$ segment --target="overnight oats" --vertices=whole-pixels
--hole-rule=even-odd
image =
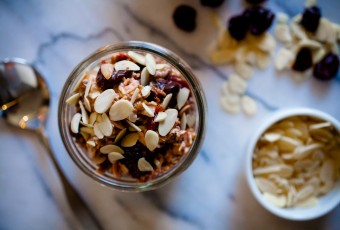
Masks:
[[[204,99],[197,80],[191,75],[187,76],[176,65],[181,65],[178,59],[169,59],[161,53],[155,53],[147,49],[125,46],[124,49],[109,50],[105,48],[93,55],[104,54],[84,68],[78,78],[73,80],[73,84],[66,85],[60,103],[59,112],[67,114],[69,119],[60,121],[63,130],[69,137],[65,144],[69,152],[77,151],[76,155],[70,154],[77,164],[81,164],[81,168],[86,164],[91,165],[92,177],[96,176],[101,181],[109,184],[113,183],[115,188],[122,186],[124,190],[133,190],[143,184],[147,184],[152,190],[154,182],[161,184],[187,167],[197,153],[200,144],[198,138],[202,138],[204,125]],[[164,52],[163,48],[146,43],[137,44],[147,44]],[[89,166],[85,171],[89,174]],[[69,146],[70,142],[74,146]],[[81,158],[79,163],[79,153]]]

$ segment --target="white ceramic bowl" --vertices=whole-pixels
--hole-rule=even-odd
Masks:
[[[252,159],[253,151],[255,147],[257,142],[263,133],[271,126],[278,121],[289,117],[301,115],[309,116],[318,118],[327,121],[331,122],[336,129],[340,132],[340,124],[338,120],[331,116],[321,111],[313,109],[303,108],[293,108],[289,109],[284,109],[279,111],[274,114],[267,120],[262,124],[252,137],[250,141],[250,145],[248,146],[246,160],[247,163],[246,168],[247,180],[251,190],[253,194],[262,206],[272,213],[280,217],[291,220],[308,220],[316,218],[326,214],[336,207],[340,201],[340,180],[338,180],[333,189],[327,194],[323,196],[318,198],[318,203],[316,206],[305,208],[279,208],[265,200],[262,194],[256,185],[252,171]]]

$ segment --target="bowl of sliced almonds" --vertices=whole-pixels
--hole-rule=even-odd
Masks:
[[[270,117],[257,131],[253,136],[247,151],[247,160],[246,171],[248,183],[253,194],[260,204],[275,215],[292,220],[307,220],[319,217],[329,212],[339,204],[340,200],[340,124],[338,120],[324,112],[313,109],[303,108],[293,108],[279,111]]]
[[[79,168],[86,174],[101,184],[122,191],[144,191],[158,188],[177,176],[187,168],[195,158],[198,153],[204,139],[206,108],[205,97],[201,86],[188,64],[175,54],[164,48],[154,44],[143,42],[131,41],[117,43],[100,49],[83,60],[71,73],[64,86],[59,103],[59,129],[67,152]]]

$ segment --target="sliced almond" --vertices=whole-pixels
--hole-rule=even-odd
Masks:
[[[141,132],[142,130],[136,125],[130,121],[128,120],[125,121],[130,125],[131,128],[132,126],[133,131]]]
[[[99,122],[98,124],[98,128],[100,129],[104,136],[111,136],[113,131],[113,127],[107,115],[105,114],[107,113],[104,113],[100,116],[102,116],[102,122]]]
[[[156,70],[159,70],[165,68],[169,68],[171,67],[167,64],[160,63],[162,64],[156,64]]]
[[[335,165],[333,160],[329,159],[325,160],[327,161],[324,161],[321,167],[320,174],[319,176],[322,182],[326,184],[334,181],[335,173]]]
[[[144,67],[141,73],[141,85],[145,86],[149,84],[149,73],[147,69],[147,67]]]
[[[66,100],[67,103],[71,105],[73,105],[77,103],[80,97],[80,93],[75,93],[77,94],[74,94],[67,99]]]
[[[306,32],[302,26],[298,23],[300,22],[302,17],[300,13],[299,15],[295,16],[292,20],[291,24],[290,25],[291,31],[293,36],[297,37],[299,39],[306,39],[308,37]]]
[[[116,145],[106,145],[100,148],[100,152],[103,154],[107,154],[111,152],[117,152],[123,154],[124,154],[124,150],[118,146]]]
[[[231,91],[236,94],[243,94],[245,91],[247,87],[247,82],[237,75],[235,74],[231,74],[229,77],[229,79],[228,84]]]
[[[143,157],[139,159],[138,162],[138,169],[143,172],[146,171],[153,171],[153,168],[151,164],[147,161],[146,161],[144,157]]]
[[[130,147],[134,146],[137,142],[139,138],[139,137],[138,133],[130,133],[128,134],[123,138],[121,142],[121,146],[126,147]]]
[[[257,54],[256,65],[259,69],[263,70],[268,68],[269,65],[271,60],[271,56],[268,54],[262,53],[262,52]]]
[[[268,193],[263,193],[264,199],[271,203],[272,204],[278,207],[282,208],[286,206],[287,200],[286,196],[282,195],[275,195]]]
[[[148,53],[148,54],[145,55],[146,65],[146,67],[148,71],[151,75],[154,75],[156,71],[156,62],[153,56],[154,55],[152,55]]]
[[[145,62],[145,57],[142,55],[132,51],[129,51],[128,54],[129,57],[134,61],[141,65],[144,65],[145,67],[146,60]]]
[[[282,136],[278,142],[278,146],[281,152],[293,152],[297,146],[302,146],[302,142],[296,139],[291,138],[286,136]]]
[[[148,130],[145,134],[145,143],[147,148],[151,151],[153,151],[158,145],[159,140],[159,136],[156,132],[152,130]]]
[[[297,192],[296,197],[296,201],[298,202],[306,200],[308,198],[313,195],[314,189],[314,187],[310,185],[308,185],[304,187],[299,191]]]
[[[167,115],[165,120],[159,123],[158,130],[160,135],[162,136],[166,136],[170,131],[173,127],[177,119],[178,111],[175,109],[167,109],[165,112]]]
[[[109,112],[110,118],[113,121],[117,121],[125,119],[132,113],[134,108],[133,107],[132,103],[130,101],[124,100],[123,99],[114,103],[111,107]]]
[[[317,29],[315,33],[315,37],[318,41],[322,42],[326,42],[331,44],[336,42],[337,36],[337,32],[332,22],[325,18],[321,18]]]
[[[89,78],[87,83],[86,86],[84,95],[84,99],[88,97],[90,89],[91,89],[92,83],[92,78]]]
[[[165,120],[167,116],[167,113],[163,112],[159,112],[154,120],[156,122],[161,122]]]
[[[252,66],[246,63],[242,62],[236,62],[235,67],[235,72],[245,80],[249,80],[252,76],[253,74],[253,70]]]
[[[103,63],[105,64],[101,64],[100,70],[104,77],[108,80],[110,79],[113,73],[114,67],[112,64],[108,63]]]
[[[220,104],[223,110],[228,113],[233,114],[235,114],[239,112],[240,111],[240,107],[239,103],[234,103],[229,100],[230,97],[221,97],[220,100]]]
[[[278,52],[275,58],[275,66],[278,71],[281,71],[290,67],[294,59],[294,55],[293,52],[285,48],[281,48]]]
[[[80,120],[80,124],[86,127],[93,128],[93,125],[89,124],[86,124],[81,121]]]
[[[296,159],[296,160],[305,158],[309,156],[312,152],[324,146],[318,143],[314,143],[316,144],[312,144],[304,146],[297,146],[293,154],[285,154],[281,156],[285,159]]]
[[[132,105],[133,103],[134,105],[134,103],[136,100],[140,91],[139,88],[136,88],[132,96],[130,101]]]
[[[127,129],[125,128],[121,130],[120,130],[118,134],[116,136],[114,142],[115,143],[119,142],[126,133]]]
[[[78,133],[79,131],[79,127],[80,121],[82,117],[83,116],[79,113],[75,113],[77,114],[74,114],[71,120],[71,131],[74,133]]]
[[[277,22],[280,23],[286,23],[288,22],[289,16],[286,14],[282,12],[278,12],[277,15]]]
[[[318,203],[318,199],[315,197],[311,197],[301,202],[296,203],[294,206],[296,208],[308,208],[316,206]]]
[[[321,48],[322,48],[322,44],[321,44],[318,42],[307,38],[305,39],[300,40],[298,44],[297,49],[300,49],[304,47],[310,48],[312,50],[317,50]]]
[[[86,124],[88,124],[89,120],[88,115],[82,102],[80,101],[79,100],[80,111],[81,109],[82,121]]]
[[[82,136],[85,141],[87,141],[89,139],[90,135],[87,133],[85,133],[81,131],[79,132],[81,136]]]
[[[104,91],[96,98],[96,99],[94,103],[94,110],[98,113],[104,113],[109,109],[113,102],[116,95],[115,91],[112,89],[108,89]]]
[[[256,168],[253,172],[255,176],[263,175],[268,174],[274,174],[279,175],[285,178],[287,178],[291,176],[293,172],[293,170],[292,166],[281,164],[279,165],[267,166]]]
[[[282,136],[281,134],[277,133],[266,133],[263,137],[263,139],[267,141],[273,143],[271,142],[275,142],[279,140]]]
[[[151,86],[147,85],[149,86],[145,86],[143,87],[141,93],[142,91],[142,95],[145,99],[146,98],[150,95],[151,91]]]
[[[321,122],[323,123],[319,123],[311,125],[309,127],[310,130],[315,130],[325,128],[332,127],[332,124],[329,122]]]
[[[262,193],[267,192],[267,193],[276,194],[280,192],[281,190],[271,181],[265,178],[260,177],[256,177],[255,180],[256,183],[258,187]]]
[[[132,112],[127,119],[132,122],[135,123],[137,121],[138,117],[136,113]]]
[[[166,109],[168,105],[172,98],[172,93],[171,93],[167,95],[166,96],[163,100],[162,104],[161,104],[164,110],[165,109]]]
[[[92,125],[94,124],[97,119],[98,114],[96,112],[92,112],[90,115],[89,120],[89,124]]]
[[[259,44],[258,43],[258,48],[263,51],[266,52],[271,53],[275,51],[276,43],[275,39],[273,37],[270,33],[266,32],[262,37],[262,38]]]
[[[96,135],[99,139],[103,139],[104,137],[104,135],[98,125],[100,124],[97,122],[95,122],[93,130],[94,130],[95,137]]]
[[[79,87],[82,83],[85,77],[89,75],[88,74],[84,74],[77,82],[73,88],[72,91],[75,92],[77,91]]]
[[[146,105],[143,101],[142,106],[144,109],[145,115],[149,117],[154,117],[154,111],[147,105]]]
[[[94,164],[99,165],[101,164],[107,159],[106,156],[102,155],[97,155],[93,157],[92,160]]]
[[[324,58],[326,54],[326,50],[323,48],[321,48],[317,50],[312,53],[313,62],[314,64],[318,63]]]
[[[185,112],[181,117],[181,122],[180,120],[181,123],[180,124],[181,130],[185,130],[187,125],[187,118]]]
[[[277,40],[285,44],[290,44],[292,41],[292,35],[291,35],[289,27],[285,24],[277,24],[277,27],[276,25],[274,33]]]
[[[86,133],[92,136],[95,135],[94,132],[93,127],[81,127],[80,130],[81,132]]]
[[[256,103],[251,97],[247,96],[242,96],[241,101],[242,108],[245,114],[249,116],[253,116],[256,113],[257,109],[257,105]]]
[[[117,162],[116,161],[126,158],[120,153],[118,152],[111,152],[109,154],[108,152],[108,157],[109,161],[113,164]]]
[[[133,62],[126,60],[121,60],[123,61],[119,61],[114,64],[114,67],[116,71],[123,70],[139,71],[140,69],[140,67],[136,64]]]
[[[96,143],[92,140],[90,141],[85,142],[90,146],[93,147],[97,146],[96,145]]]
[[[179,110],[182,108],[187,101],[190,93],[190,90],[185,87],[184,87],[180,89],[177,95],[177,106]]]

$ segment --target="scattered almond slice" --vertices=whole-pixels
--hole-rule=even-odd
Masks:
[[[278,142],[278,146],[280,150],[280,151],[285,152],[293,152],[297,146],[302,146],[302,142],[296,139],[291,138],[286,136],[282,136]]]
[[[178,111],[175,109],[167,109],[165,112],[167,115],[164,121],[160,122],[158,128],[159,134],[162,136],[166,136],[170,131],[173,127],[177,119]]]
[[[179,110],[182,108],[187,101],[190,93],[190,90],[185,87],[184,87],[180,89],[177,95],[177,106]]]
[[[265,52],[272,53],[275,51],[276,46],[276,42],[272,35],[270,33],[266,32],[262,37],[260,43],[258,44],[258,48],[263,51]]]
[[[310,130],[315,130],[325,128],[332,127],[332,124],[329,122],[322,122],[324,123],[319,123],[311,125],[309,127]]]
[[[243,94],[245,91],[247,87],[247,82],[237,75],[235,74],[230,74],[228,83],[230,90],[234,93],[239,94]]]
[[[147,161],[146,161],[144,157],[143,157],[139,159],[138,162],[138,169],[143,172],[148,171],[153,171],[153,168],[151,164]]]
[[[239,112],[240,110],[240,105],[237,103],[231,103],[228,99],[228,97],[221,97],[220,100],[220,104],[222,108],[225,112],[227,112],[231,114],[235,114]]]
[[[285,69],[289,68],[294,60],[294,56],[293,52],[285,48],[281,48],[278,52],[275,59],[275,66],[278,71],[281,71]]]
[[[89,146],[94,147],[96,146],[96,143],[93,141],[88,141],[86,142]]]
[[[88,98],[85,97],[84,100],[84,105],[87,111],[91,112],[92,110],[91,105],[88,99]]]
[[[159,112],[154,120],[156,122],[161,122],[165,120],[167,116],[167,113],[163,112]]]
[[[154,55],[148,54],[146,54],[145,57],[146,63],[146,67],[148,71],[151,75],[154,75],[156,70],[156,62],[153,56]]]
[[[301,202],[296,203],[294,206],[296,208],[308,208],[316,206],[318,203],[318,199],[314,197],[311,197]]]
[[[277,15],[277,21],[280,25],[280,23],[285,23],[283,24],[287,23],[289,18],[287,14],[280,12],[278,12]]]
[[[79,100],[80,111],[81,109],[82,121],[86,124],[88,124],[89,120],[88,115],[82,102],[80,101]]]
[[[248,64],[243,62],[236,62],[235,67],[235,72],[245,80],[249,80],[253,74],[253,70],[251,66],[251,65]]]
[[[163,100],[162,104],[161,104],[164,110],[165,109],[166,109],[168,105],[172,98],[172,93],[171,93],[167,95],[166,96]]]
[[[132,96],[130,101],[132,105],[133,103],[134,105],[134,103],[136,100],[140,91],[139,88],[136,88]]]
[[[142,55],[132,51],[129,51],[128,54],[129,57],[134,61],[141,65],[145,65],[144,66],[146,65],[145,57]]]
[[[281,208],[286,206],[287,200],[287,198],[283,195],[275,195],[268,193],[263,193],[264,199],[271,203],[272,204],[276,206]]]
[[[120,147],[117,145],[103,145],[105,146],[101,147],[99,151],[104,154],[107,154],[112,152],[116,152],[122,154],[124,154],[124,150]]]
[[[103,139],[104,137],[104,135],[100,129],[98,125],[100,124],[97,122],[94,123],[94,128],[93,128],[95,136],[99,138],[99,139]]]
[[[256,65],[259,69],[263,70],[267,68],[268,68],[269,64],[270,64],[271,58],[270,56],[261,52],[257,54]]]
[[[113,127],[107,115],[105,114],[107,113],[104,113],[100,116],[102,117],[102,121],[100,122],[96,122],[98,123],[98,127],[105,137],[106,136],[111,136],[113,131]]]
[[[126,60],[121,60],[123,61],[119,61],[114,64],[114,67],[116,71],[123,70],[139,71],[140,69],[140,67],[136,64],[133,62]]]
[[[117,162],[116,161],[126,158],[120,153],[118,152],[111,152],[109,154],[108,152],[108,157],[109,161],[113,164]]]
[[[167,64],[160,63],[162,64],[156,64],[156,70],[158,70],[168,67],[168,68],[171,67]]]
[[[187,125],[187,120],[185,112],[181,117],[181,123],[180,124],[181,130],[185,130]]]
[[[89,120],[89,124],[92,125],[94,124],[97,119],[98,114],[96,112],[92,112],[90,115]]]
[[[285,44],[289,44],[291,43],[293,39],[289,29],[288,25],[284,24],[278,24],[275,28],[274,33],[277,40]]]
[[[335,172],[334,161],[330,159],[329,159],[324,162],[323,163],[321,167],[320,174],[320,178],[322,182],[326,184],[333,181],[334,180]]]
[[[148,130],[145,134],[145,139],[146,147],[151,151],[152,151],[157,147],[159,140],[159,136],[156,132],[152,130]]]
[[[313,186],[309,185],[308,185],[304,187],[299,191],[297,192],[296,197],[296,202],[300,202],[305,200],[311,196],[313,195],[314,190]]]
[[[118,121],[126,119],[133,111],[134,108],[131,102],[126,100],[123,100],[123,99],[114,103],[111,107],[109,112],[110,118],[113,121]]]
[[[137,121],[138,117],[136,113],[132,112],[127,119],[132,122],[135,123]]]
[[[257,111],[257,107],[256,103],[253,99],[248,96],[244,96],[241,98],[241,102],[242,108],[245,114],[249,116],[253,116],[256,112]]]
[[[93,127],[81,127],[80,130],[81,132],[86,133],[92,136],[95,135],[94,132],[94,131]]]
[[[145,99],[146,98],[150,95],[151,91],[151,86],[147,85],[149,86],[145,86],[143,87],[141,93],[142,91],[142,95]]]
[[[118,134],[117,134],[115,138],[114,143],[118,143],[126,133],[127,129],[125,128],[121,130],[120,130]]]
[[[279,165],[268,166],[256,168],[253,172],[255,176],[263,175],[268,174],[276,174],[281,176],[282,177],[287,178],[291,176],[293,172],[293,170],[292,166],[281,164]]]
[[[76,92],[77,91],[79,87],[82,83],[84,79],[87,75],[88,74],[84,74],[77,82],[73,88],[73,90],[71,91]]]
[[[149,73],[147,69],[147,67],[144,67],[141,73],[141,85],[146,86],[149,82]]]
[[[100,70],[104,77],[108,80],[110,79],[113,73],[114,67],[115,66],[109,63],[103,63],[105,64],[101,64]]]
[[[267,141],[273,143],[271,142],[275,142],[279,140],[282,136],[281,134],[277,133],[266,133],[263,137],[263,139]]]
[[[142,106],[144,108],[145,114],[146,115],[150,117],[154,117],[154,110],[153,112],[149,106],[147,106],[143,101]]]
[[[78,101],[80,97],[80,94],[78,93],[76,93],[74,94],[67,99],[66,102],[70,105],[75,105]]]
[[[261,192],[266,193],[276,194],[282,191],[271,181],[265,178],[260,177],[256,177],[255,180],[256,183]]]
[[[109,109],[113,102],[116,95],[115,91],[112,89],[108,89],[104,91],[96,98],[96,99],[94,103],[94,110],[98,113],[104,113]]]
[[[142,130],[137,126],[135,124],[128,120],[126,120],[126,121],[134,131],[141,132]]]
[[[79,127],[80,121],[82,117],[83,116],[79,113],[75,113],[77,114],[74,114],[71,120],[71,131],[74,133],[78,133],[79,131]]]
[[[139,137],[138,133],[131,133],[129,134],[128,134],[122,139],[121,144],[122,147],[130,147],[134,146],[137,142],[139,138]]]

